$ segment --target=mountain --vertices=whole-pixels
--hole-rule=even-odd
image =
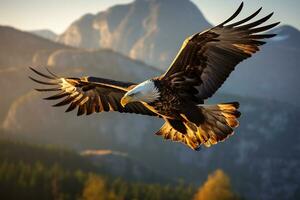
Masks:
[[[52,41],[56,41],[56,39],[58,35],[52,31],[47,29],[42,29],[38,30],[34,30],[29,32],[31,33],[41,37]]]
[[[244,96],[255,97],[266,99],[274,99],[279,101],[286,102],[299,106],[300,98],[300,82],[299,78],[300,70],[299,66],[300,62],[299,56],[300,52],[300,31],[290,26],[284,25],[271,31],[279,35],[268,41],[268,43],[264,46],[263,46],[261,51],[256,54],[251,58],[241,63],[231,75],[222,87],[221,91]]]
[[[37,55],[37,53],[42,52],[45,54],[50,54],[54,51],[59,49],[70,48],[64,45],[57,43],[52,42],[48,40],[29,33],[21,31],[11,27],[4,26],[0,26],[0,64],[1,72],[6,71],[10,71],[18,69],[16,68],[21,68],[26,67],[33,64]]]
[[[0,77],[1,75],[0,83],[2,91],[0,117],[0,121],[2,121],[12,101],[16,98],[30,90],[30,85],[28,82],[27,72],[26,71],[29,66],[33,66],[37,65],[41,66],[46,64],[48,56],[58,50],[63,49],[72,49],[72,48],[61,44],[52,42],[48,40],[29,33],[21,31],[11,27],[4,26],[0,26]]]
[[[287,25],[283,25],[283,26],[277,28],[272,31],[272,32],[277,34],[278,36],[272,39],[276,45],[284,46],[297,49],[298,48],[299,50],[300,39],[300,35],[299,30],[291,26]]]
[[[184,38],[200,30],[210,27],[210,25],[205,19],[200,11],[193,3],[188,0],[137,0],[129,4],[113,6],[107,10],[94,15],[88,14],[75,21],[63,34],[58,37],[58,41],[71,46],[87,48],[109,48],[135,59],[141,60],[149,64],[157,67],[161,69],[166,69],[176,54]]]
[[[57,37],[57,41],[74,47],[91,48],[96,49],[94,48],[99,48],[99,34],[97,30],[96,31],[93,24],[95,16],[91,14],[86,14],[71,24],[67,31]]]
[[[0,83],[2,87],[2,93],[1,102],[0,121],[2,121],[12,103],[17,99],[29,92],[35,86],[28,78],[29,73],[28,66],[47,66],[53,70],[67,76],[74,75],[74,76],[91,75],[117,79],[127,81],[141,81],[161,73],[161,72],[140,62],[131,59],[110,50],[90,50],[76,49],[71,47],[56,43],[29,33],[20,31],[9,27],[0,27],[0,74],[1,76]]]

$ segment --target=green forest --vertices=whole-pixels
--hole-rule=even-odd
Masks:
[[[240,199],[232,190],[229,177],[221,170],[217,170],[207,177],[206,182],[199,186],[187,184],[181,181],[174,183],[167,184],[130,181],[121,178],[110,177],[104,174],[86,158],[81,156],[76,152],[52,146],[35,145],[7,140],[0,140],[0,199],[37,199],[66,200],[70,199],[91,200],[130,200],[134,199],[155,200],[164,200],[189,199],[200,200],[204,199],[233,200]]]

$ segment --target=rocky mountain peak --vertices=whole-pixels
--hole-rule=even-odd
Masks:
[[[76,21],[59,37],[58,41],[72,46],[88,48],[109,48],[136,59],[145,61],[147,63],[162,69],[166,69],[176,54],[183,40],[188,36],[211,26],[210,25],[196,6],[189,0],[154,0],[137,0],[129,4],[113,6],[105,11],[101,12],[94,16],[83,17]]]

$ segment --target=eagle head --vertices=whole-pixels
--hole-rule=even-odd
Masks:
[[[125,94],[122,98],[121,100],[121,104],[123,107],[127,104],[131,102],[140,102],[149,103],[153,102],[159,98],[160,97],[160,93],[159,90],[152,79],[148,80],[147,80],[137,85],[132,89],[126,93]]]

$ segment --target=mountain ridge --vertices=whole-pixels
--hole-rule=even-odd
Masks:
[[[56,41],[56,39],[58,36],[58,34],[57,34],[51,30],[49,29],[37,29],[39,30],[34,30],[28,31],[31,33],[44,38],[52,41]]]

